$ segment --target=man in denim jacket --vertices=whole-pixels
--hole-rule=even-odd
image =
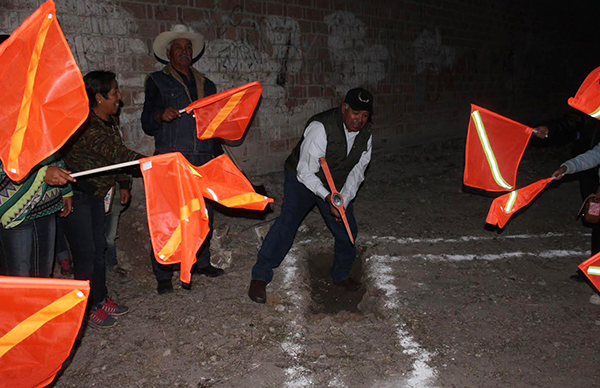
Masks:
[[[157,59],[166,65],[162,70],[150,74],[145,84],[145,101],[141,119],[144,132],[155,138],[155,155],[179,151],[194,165],[199,166],[224,153],[219,139],[202,140],[197,139],[195,118],[190,114],[179,114],[180,110],[196,100],[217,93],[215,84],[192,67],[192,63],[199,58],[204,48],[204,39],[202,35],[194,32],[182,25],[175,25],[171,30],[160,34],[154,41],[153,50]],[[223,270],[210,265],[210,243],[213,227],[213,204],[207,199],[206,203],[208,211],[210,231],[197,254],[196,272],[211,277],[215,277],[225,274]],[[157,290],[159,294],[172,292],[172,267],[159,264],[151,253],[152,267],[158,282]]]

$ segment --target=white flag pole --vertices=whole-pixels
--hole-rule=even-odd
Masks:
[[[133,161],[127,162],[111,165],[79,172],[71,174],[72,177],[75,178],[82,176],[93,174],[106,171],[122,168],[135,165],[139,165],[139,160],[135,160]]]

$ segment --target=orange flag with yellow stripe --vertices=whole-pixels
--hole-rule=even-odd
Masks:
[[[494,199],[491,206],[487,217],[486,222],[493,225],[497,225],[502,229],[513,214],[530,203],[552,180],[552,178],[546,178],[533,183],[527,186],[503,195]]]
[[[268,203],[273,202],[272,199],[255,192],[252,185],[234,164],[228,156],[224,154],[195,169],[205,178],[202,188],[203,196],[229,208],[241,208],[260,211],[264,210]]]
[[[466,142],[464,176],[463,181],[464,185],[490,191],[514,191],[518,167],[533,130],[531,128],[471,103],[471,115]]]
[[[600,253],[598,253],[588,259],[579,265],[578,267],[585,275],[590,281],[596,289],[598,291],[600,291]]]
[[[600,67],[598,67],[588,75],[578,90],[575,96],[568,99],[568,104],[574,108],[579,110],[597,119],[600,119]]]
[[[197,129],[197,136],[200,140],[204,140],[212,138],[221,138],[227,140],[238,140],[242,137],[251,118],[262,93],[262,85],[257,81],[248,84],[227,90],[196,101],[190,104],[185,110],[188,114],[193,111],[196,119]]]
[[[2,104],[0,111],[0,158],[7,174],[14,182],[24,178],[34,166],[54,153],[60,148],[88,117],[88,100],[81,74],[56,18],[56,11],[53,0],[49,0],[43,4],[14,31],[11,35],[0,47],[0,100]]]
[[[89,293],[89,283],[85,281],[13,277],[0,277],[0,335],[0,386],[9,387],[38,388],[50,384],[68,356],[81,326]]]
[[[222,155],[200,167],[192,166],[181,153],[176,152],[139,159],[145,187],[148,222],[155,259],[162,264],[181,263],[180,277],[182,282],[189,284],[191,280],[191,269],[196,260],[196,253],[209,232],[208,217],[204,199],[206,197],[228,207],[262,210],[272,199],[255,193],[249,182],[226,155]]]
[[[0,45],[0,99],[2,106],[0,110],[0,157],[7,175],[13,180],[18,181],[24,178],[34,166],[58,150],[88,117],[88,100],[82,76],[57,21],[54,2],[50,0],[41,6],[14,31],[8,39]]]

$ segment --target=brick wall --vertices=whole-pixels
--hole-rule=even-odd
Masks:
[[[144,98],[143,87],[146,75],[161,68],[151,52],[153,38],[176,23],[185,23],[204,34],[207,42],[205,53],[195,66],[213,80],[220,91],[258,79],[264,87],[263,98],[244,139],[235,145],[234,152],[248,174],[282,170],[282,162],[301,135],[304,123],[313,114],[338,104],[347,89],[361,85],[375,93],[375,146],[379,149],[391,150],[406,146],[465,136],[470,102],[484,106],[529,125],[566,111],[566,99],[574,94],[586,74],[599,64],[594,55],[593,13],[571,4],[550,7],[548,2],[453,0],[404,1],[396,0],[292,0],[284,1],[248,0],[93,0],[56,0],[58,17],[73,52],[83,73],[99,68],[117,72],[125,103],[122,119],[126,145],[147,155],[153,151],[153,141],[142,132],[139,119]],[[0,0],[0,33],[10,33],[40,4],[40,0]]]

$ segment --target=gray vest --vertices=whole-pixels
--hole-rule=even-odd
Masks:
[[[371,123],[367,123],[360,131],[355,139],[350,153],[346,156],[347,148],[347,143],[343,125],[341,108],[334,108],[318,114],[310,118],[306,126],[315,121],[319,121],[324,125],[327,138],[327,145],[325,157],[337,189],[339,190],[343,187],[350,172],[358,162],[362,154],[367,148],[367,144],[372,132]],[[285,169],[290,172],[297,174],[297,165],[299,160],[300,150],[304,137],[302,137],[285,162]],[[320,169],[316,175],[320,178],[324,185],[328,187],[323,171]]]

